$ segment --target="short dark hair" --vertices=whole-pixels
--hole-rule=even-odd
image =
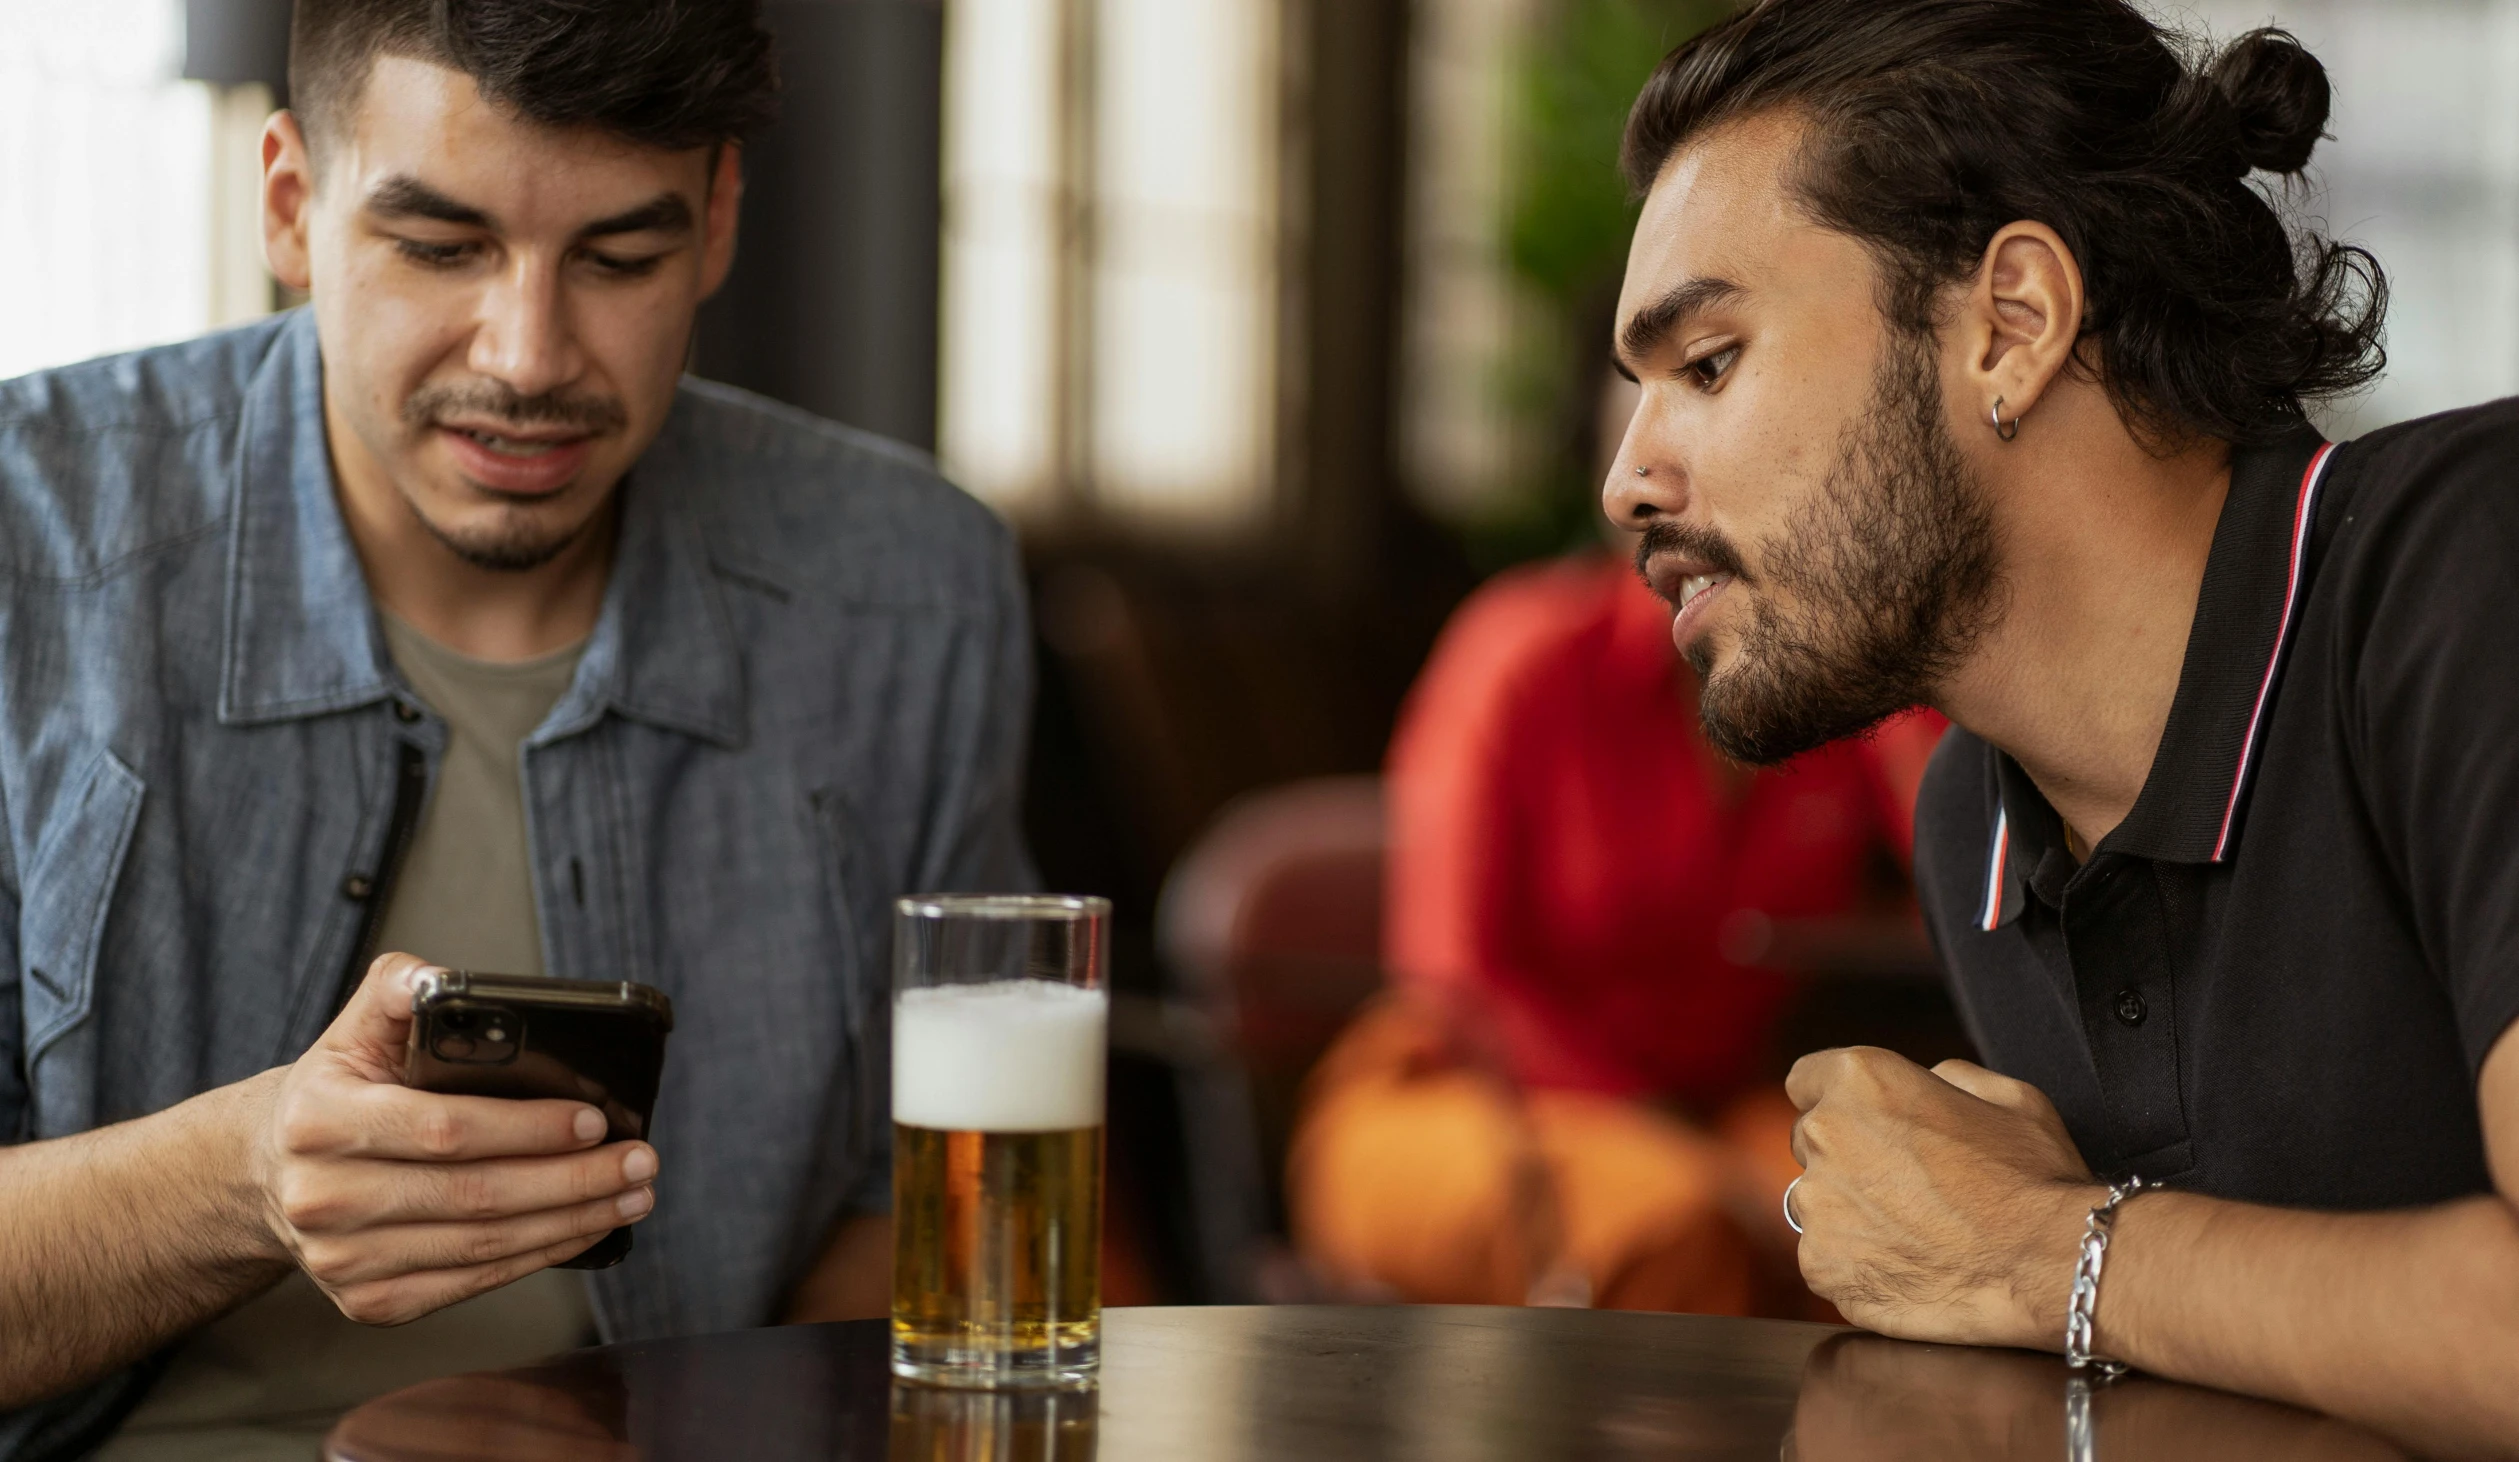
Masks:
[[[1792,185],[1815,221],[1864,243],[1884,268],[1884,311],[1903,329],[1933,329],[1945,287],[1973,275],[1994,232],[2019,219],[2051,226],[2080,261],[2088,297],[2082,337],[2121,416],[2158,446],[2199,439],[2262,443],[2304,421],[2303,402],[2365,386],[2384,368],[2385,275],[2369,252],[2289,225],[2250,171],[2293,176],[2305,169],[2330,112],[2326,72],[2292,35],[2276,29],[2251,30],[2216,52],[2157,26],[2123,0],[1761,0],[1668,54],[1629,114],[1622,165],[1640,195],[1680,146],[1713,126],[1759,112],[1801,111],[1813,124]]]
[[[544,127],[590,127],[648,146],[675,151],[741,140],[767,125],[775,113],[776,80],[770,38],[761,23],[759,0],[295,0],[288,73],[292,102],[312,147],[348,117],[379,55],[420,59],[465,73],[491,103]]]

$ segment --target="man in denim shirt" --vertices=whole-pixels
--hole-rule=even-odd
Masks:
[[[299,0],[291,69],[297,108],[264,138],[267,254],[313,307],[246,330],[0,384],[0,1459],[81,1455],[111,1436],[154,1381],[294,1287],[351,1320],[391,1326],[516,1287],[625,1220],[642,1221],[633,1258],[554,1291],[610,1341],[876,1310],[886,1274],[885,965],[889,900],[914,889],[1007,887],[1026,877],[1015,829],[1029,646],[1008,535],[913,453],[681,375],[697,307],[730,266],[740,188],[736,143],[766,115],[772,81],[755,1]],[[653,1143],[603,1144],[585,1106],[431,1097],[397,1083],[415,957],[377,946],[380,929],[439,927],[473,830],[430,820],[455,793],[453,744],[476,729],[421,688],[516,668],[549,684],[512,752],[475,759],[471,797],[510,803],[515,875],[481,912],[549,975],[656,984],[678,1012]],[[413,913],[414,844],[434,841],[435,923]],[[273,1356],[269,1316],[229,1353]]]

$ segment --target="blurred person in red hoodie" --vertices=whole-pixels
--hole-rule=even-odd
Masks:
[[[1313,1075],[1290,1150],[1287,1197],[1302,1253],[1335,1284],[1421,1303],[1557,1302],[1730,1314],[1805,1312],[1779,1199],[1798,1169],[1788,1147],[1795,1111],[1777,1082],[1770,1041],[1798,982],[1761,962],[1779,925],[1852,916],[1902,896],[1917,781],[1944,723],[1928,712],[1756,773],[1715,753],[1698,727],[1694,679],[1672,645],[1670,612],[1619,556],[1606,553],[1499,574],[1455,614],[1409,699],[1389,753],[1385,956],[1395,991],[1352,1025]],[[1604,428],[1622,424],[1633,387],[1604,401]]]

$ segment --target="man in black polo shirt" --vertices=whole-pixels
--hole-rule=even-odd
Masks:
[[[2256,31],[2211,56],[2173,44],[2122,0],[1766,0],[1670,56],[1635,105],[1625,160],[1645,199],[1620,306],[1617,352],[1644,392],[1605,494],[1699,673],[1708,732],[1739,758],[1772,763],[1922,700],[1954,719],[1920,805],[1918,869],[1930,925],[1987,1068],[1850,1049],[1807,1057],[1791,1075],[1806,1173],[1787,1200],[1807,1278],[1856,1322],[1907,1337],[2039,1347],[2326,1408],[2456,1451],[2519,1433],[2519,811],[2519,409],[2497,404],[2328,445],[2302,407],[2375,376],[2384,286],[2370,257],[2288,227],[2250,173],[2297,174],[2328,116],[2324,71],[2286,34]]]

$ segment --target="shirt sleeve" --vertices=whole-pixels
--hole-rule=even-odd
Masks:
[[[11,823],[5,787],[0,785],[0,1146],[22,1141],[27,1125],[28,1099],[23,1056],[23,1007],[21,983],[19,876],[12,849]]]
[[[891,1147],[892,1141],[889,1123],[883,1123],[876,1145],[857,1187],[844,1204],[844,1211],[851,1214],[870,1215],[889,1215],[893,1208]]]
[[[2444,442],[2447,464],[2413,463],[2394,502],[2357,502],[2339,533],[2334,559],[2346,575],[2340,607],[2363,634],[2345,641],[2357,658],[2347,729],[2377,833],[2402,875],[2416,933],[2450,999],[2472,1073],[2519,1014],[2519,752],[2519,668],[2511,633],[2519,623],[2519,493],[2512,492],[2510,464],[2519,458],[2519,432],[2470,428]],[[2384,458],[2365,469],[2369,479],[2396,478],[2398,464]]]
[[[0,1413],[0,1458],[82,1456],[112,1433],[163,1369],[168,1350],[72,1392]],[[20,939],[21,879],[13,848],[13,832],[5,785],[0,785],[0,1147],[24,1142],[29,1130],[30,1106],[24,1068],[21,944]]]

